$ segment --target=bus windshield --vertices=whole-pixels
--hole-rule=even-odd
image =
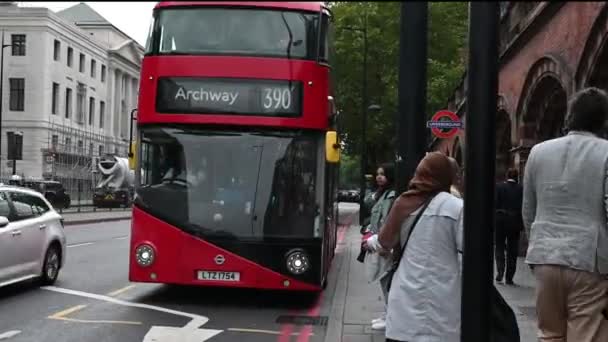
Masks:
[[[319,33],[319,13],[258,9],[210,8],[193,7],[181,8],[161,9],[154,15],[156,20],[147,53],[154,55],[162,54],[207,55],[237,55],[283,57],[290,57],[302,59],[316,59],[317,44]]]
[[[269,132],[245,132],[191,128],[164,127],[160,128],[143,128],[141,134],[141,170],[136,202],[144,210],[191,234],[205,238],[221,238],[247,240],[258,240],[268,238],[313,238],[315,222],[319,211],[315,197],[317,186],[317,151],[321,137],[321,133]]]

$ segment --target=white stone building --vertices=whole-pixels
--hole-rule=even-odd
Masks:
[[[115,27],[83,2],[57,13],[45,8],[19,7],[13,3],[0,4],[0,28],[4,33],[4,44],[12,44],[4,49],[4,73],[2,83],[2,133],[0,169],[5,180],[13,171],[13,163],[7,159],[8,136],[15,132],[23,137],[22,160],[16,161],[16,173],[27,178],[52,178],[62,181],[67,188],[78,179],[83,189],[91,189],[94,185],[95,158],[104,153],[114,153],[127,156],[131,110],[137,107],[140,65],[144,50],[138,43]]]

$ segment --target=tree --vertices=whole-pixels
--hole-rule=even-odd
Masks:
[[[368,166],[370,170],[382,162],[394,160],[395,123],[398,106],[398,80],[400,17],[400,3],[392,2],[332,2],[330,6],[335,18],[335,40],[336,58],[333,64],[337,86],[337,101],[341,114],[340,122],[341,136],[348,148],[348,154],[359,154],[360,148],[362,104],[363,36],[361,32],[344,29],[346,27],[362,28],[367,15],[368,47],[368,104],[376,103],[382,107],[381,113],[368,114],[367,137],[367,145]],[[464,48],[466,43],[468,12],[468,2],[440,3],[434,2],[429,4],[429,33],[427,74],[428,78],[426,115],[430,117],[436,111],[443,108],[452,92],[456,88],[464,70]]]
[[[340,162],[339,181],[339,189],[353,189],[359,187],[360,171],[360,160],[359,156],[353,156],[346,154],[342,154]]]

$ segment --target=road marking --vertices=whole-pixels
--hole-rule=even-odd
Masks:
[[[51,315],[46,318],[53,319],[58,319],[63,318],[68,315],[80,310],[84,309],[87,305],[76,305],[76,306],[69,308]]]
[[[78,247],[90,245],[95,244],[92,242],[85,242],[87,243],[82,243],[78,244],[68,245],[67,248]]]
[[[21,333],[21,331],[19,330],[11,330],[13,331],[8,331],[0,334],[0,340],[3,340],[8,339],[17,335]]]
[[[130,321],[122,321],[100,320],[88,320],[69,318],[63,317],[59,317],[61,318],[50,318],[52,319],[65,321],[78,323],[97,324],[114,324],[135,325],[140,325],[144,324],[142,322]]]
[[[134,283],[133,285],[129,285],[122,288],[114,291],[107,294],[107,296],[114,297],[115,297],[131,289],[136,287],[136,285]]]
[[[220,334],[223,330],[207,329],[199,329],[199,327],[207,323],[210,320],[204,316],[174,310],[152,305],[130,302],[107,296],[97,294],[51,286],[46,286],[41,289],[77,296],[94,299],[124,306],[146,309],[165,313],[180,316],[191,318],[191,321],[183,327],[152,326],[144,338],[143,342],[170,342],[174,341],[195,342],[203,342],[216,335]]]
[[[227,331],[239,332],[252,333],[258,333],[276,335],[280,335],[283,333],[279,331],[266,330],[254,329],[234,328],[228,328]],[[300,334],[296,332],[295,332],[290,334],[293,336],[297,336]]]
[[[65,317],[73,313],[83,309],[88,305],[77,305],[75,306],[56,313],[47,317],[48,319],[68,321],[72,322],[83,323],[91,323],[114,324],[140,325],[143,323],[142,322],[126,321],[121,321],[99,320],[84,320]]]
[[[123,240],[128,238],[130,236],[123,236],[114,238],[116,240]]]

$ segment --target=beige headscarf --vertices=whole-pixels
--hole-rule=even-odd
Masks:
[[[413,178],[410,182],[408,191],[400,195],[394,203],[378,236],[378,240],[384,249],[389,250],[399,244],[399,238],[401,227],[406,218],[428,200],[440,192],[450,192],[450,187],[455,177],[456,171],[448,157],[439,152],[433,152],[427,154],[418,165]]]

